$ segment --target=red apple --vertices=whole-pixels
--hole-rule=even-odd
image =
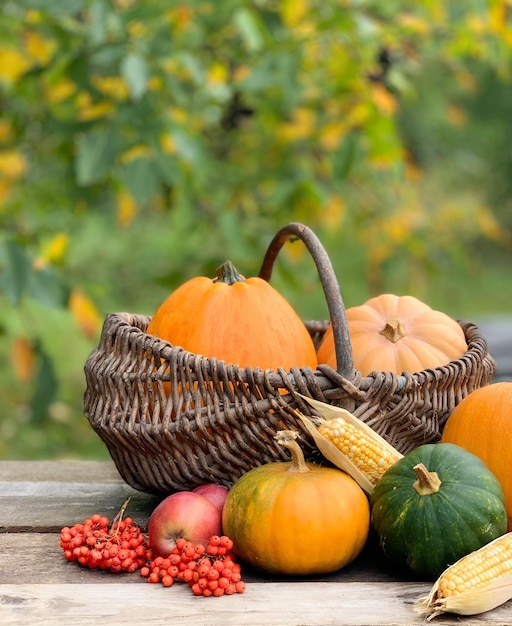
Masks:
[[[224,486],[212,483],[200,485],[194,489],[193,488],[193,492],[198,493],[202,495],[208,499],[222,512],[223,507],[228,494],[228,488]]]
[[[166,497],[153,511],[148,522],[148,534],[151,547],[155,555],[167,557],[176,545],[176,540],[182,537],[195,544],[201,543],[206,546],[212,535],[221,535],[221,511],[207,498],[200,494],[189,491],[180,491]]]

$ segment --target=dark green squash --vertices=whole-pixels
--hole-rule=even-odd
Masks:
[[[433,580],[447,567],[463,556],[477,549],[506,532],[507,520],[503,491],[497,479],[479,458],[454,444],[437,443],[423,445],[410,452],[388,469],[376,486],[371,497],[372,525],[377,534],[382,551],[396,566],[410,570],[424,579]]]

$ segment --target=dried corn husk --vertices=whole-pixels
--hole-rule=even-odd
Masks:
[[[318,448],[325,458],[350,475],[369,496],[373,491],[375,485],[382,475],[382,471],[376,472],[372,469],[359,466],[352,460],[351,456],[344,453],[326,436],[319,432],[317,423],[325,423],[331,420],[341,420],[348,423],[361,433],[361,445],[365,445],[368,439],[393,460],[398,460],[404,456],[371,428],[348,411],[304,396],[300,396],[310,404],[320,417],[312,419],[297,411],[298,415],[313,438]]]
[[[476,615],[494,609],[512,598],[512,532],[509,532],[488,543],[479,549],[463,557],[444,571],[435,582],[429,594],[419,599],[413,609],[418,613],[427,615],[427,622],[444,613],[451,613],[463,615]],[[442,590],[448,586],[454,588],[447,593]],[[462,587],[461,592],[456,587]]]

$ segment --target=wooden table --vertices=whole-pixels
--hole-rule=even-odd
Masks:
[[[113,464],[109,462],[0,461],[0,626],[36,626],[121,625],[126,626],[191,624],[200,626],[221,625],[280,625],[409,626],[426,622],[412,611],[413,603],[430,589],[430,583],[412,580],[407,581],[392,572],[372,539],[355,562],[334,575],[293,580],[266,577],[244,568],[243,577],[247,582],[247,591],[242,594],[217,598],[195,598],[186,585],[175,585],[170,588],[147,583],[139,574],[115,574],[86,569],[65,561],[59,546],[60,527],[80,522],[96,511],[113,518],[128,495],[132,495],[128,511],[143,528],[157,500],[152,496],[134,491],[121,480]],[[469,618],[442,616],[432,621],[432,625],[512,625],[512,601],[486,614]]]

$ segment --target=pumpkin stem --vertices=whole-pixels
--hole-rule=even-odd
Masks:
[[[290,451],[292,459],[291,460],[292,464],[288,471],[290,472],[303,473],[310,471],[305,461],[303,451],[296,441],[299,436],[297,432],[289,430],[282,430],[277,432],[274,438],[277,440],[278,444],[284,446]]]
[[[405,336],[405,332],[403,327],[399,319],[395,317],[391,317],[386,320],[386,324],[384,328],[379,333],[391,342],[395,343]]]
[[[244,282],[245,278],[239,274],[232,262],[229,260],[216,269],[216,278],[212,279],[214,283],[222,282],[227,284],[232,285],[237,282]]]
[[[436,472],[429,472],[423,463],[419,463],[413,467],[417,480],[413,483],[413,487],[415,488],[419,495],[429,495],[438,492],[441,485],[442,484]]]

